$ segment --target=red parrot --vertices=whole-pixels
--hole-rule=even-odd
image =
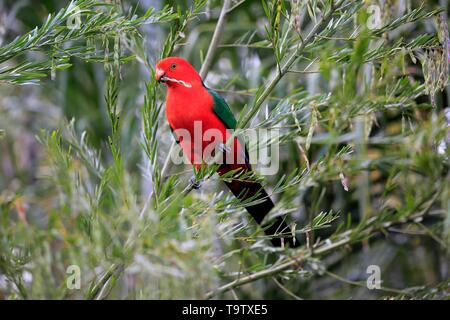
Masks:
[[[225,155],[233,149],[233,155],[227,158],[225,162],[219,166],[218,174],[222,175],[232,170],[247,173],[252,170],[248,159],[246,147],[241,145],[239,139],[235,138],[229,149],[225,144],[231,136],[230,129],[236,129],[236,120],[224,99],[214,91],[205,86],[200,76],[192,65],[184,59],[177,57],[169,57],[157,62],[155,76],[157,81],[165,84],[168,89],[166,99],[166,117],[177,142],[181,145],[183,152],[198,169],[204,160],[206,148],[212,144],[219,144]],[[256,203],[245,207],[258,224],[262,224],[264,218],[274,206],[272,201],[260,183],[246,179],[233,179],[225,182],[234,195],[242,201],[249,200]],[[263,225],[266,234],[272,237],[271,241],[274,246],[282,246],[283,242],[287,242],[290,247],[296,247],[299,243],[291,234],[289,227],[280,216],[268,225]],[[213,142],[205,138],[197,139],[195,135],[200,133],[203,138],[211,131],[217,134]],[[284,241],[275,235],[283,232]],[[192,138],[186,139],[184,134],[179,133],[186,133]]]

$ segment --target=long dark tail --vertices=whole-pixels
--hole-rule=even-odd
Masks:
[[[246,210],[250,213],[256,222],[262,226],[265,230],[266,235],[272,236],[271,241],[274,246],[278,247],[282,247],[282,241],[291,248],[296,247],[300,244],[298,242],[291,234],[291,230],[282,217],[278,217],[271,221],[270,221],[263,225],[262,222],[264,218],[271,210],[274,206],[274,204],[260,183],[256,182],[243,181],[239,180],[233,180],[229,182],[225,182],[228,187],[236,197],[243,201],[248,200],[252,202],[257,202],[254,205],[246,206]],[[279,238],[283,236],[283,240]],[[283,235],[277,236],[282,233]]]

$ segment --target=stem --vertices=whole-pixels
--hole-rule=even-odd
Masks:
[[[205,79],[209,71],[215,52],[217,48],[224,29],[226,18],[230,4],[231,0],[225,0],[218,20],[214,33],[203,64],[199,73],[202,79]]]
[[[275,278],[273,278],[273,280],[278,287],[288,295],[294,299],[295,300],[303,300],[303,299],[296,295],[285,287]]]
[[[364,282],[355,281],[349,280],[336,274],[326,270],[325,274],[337,280],[350,285],[362,287],[366,287],[366,283]],[[378,289],[379,290],[398,294],[402,294],[406,295],[411,296],[413,295],[405,290],[401,290],[399,289],[384,287],[384,286]]]
[[[166,173],[170,166],[171,161],[171,156],[175,147],[176,144],[175,140],[173,140],[170,147],[165,161],[163,167],[161,171],[161,176],[163,180],[164,178],[164,177]]]
[[[122,272],[120,271],[123,267],[114,263],[111,266],[100,279],[98,283],[90,290],[86,297],[87,300],[98,299],[103,297],[99,294],[104,292],[107,285],[108,285],[109,281],[116,272]]]
[[[236,9],[238,7],[246,1],[247,0],[243,0],[237,3],[232,7],[228,9],[226,13],[228,14],[229,13]]]
[[[236,91],[223,89],[215,88],[210,88],[217,92],[222,93],[245,96],[254,97],[255,95],[250,89],[248,90],[242,90]],[[270,96],[266,99],[276,101],[282,101],[283,99],[281,98]]]

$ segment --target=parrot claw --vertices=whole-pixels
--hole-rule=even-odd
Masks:
[[[189,180],[189,184],[193,189],[197,190],[201,188],[201,186],[202,182],[200,181],[196,181],[198,180],[194,177],[191,177]]]
[[[229,153],[231,150],[231,148],[222,143],[221,142],[218,146],[219,150],[224,153]]]

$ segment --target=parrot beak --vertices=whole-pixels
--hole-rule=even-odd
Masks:
[[[155,75],[156,80],[159,82],[165,82],[165,76],[164,78],[165,73],[164,70],[160,69],[161,68],[156,68]]]

